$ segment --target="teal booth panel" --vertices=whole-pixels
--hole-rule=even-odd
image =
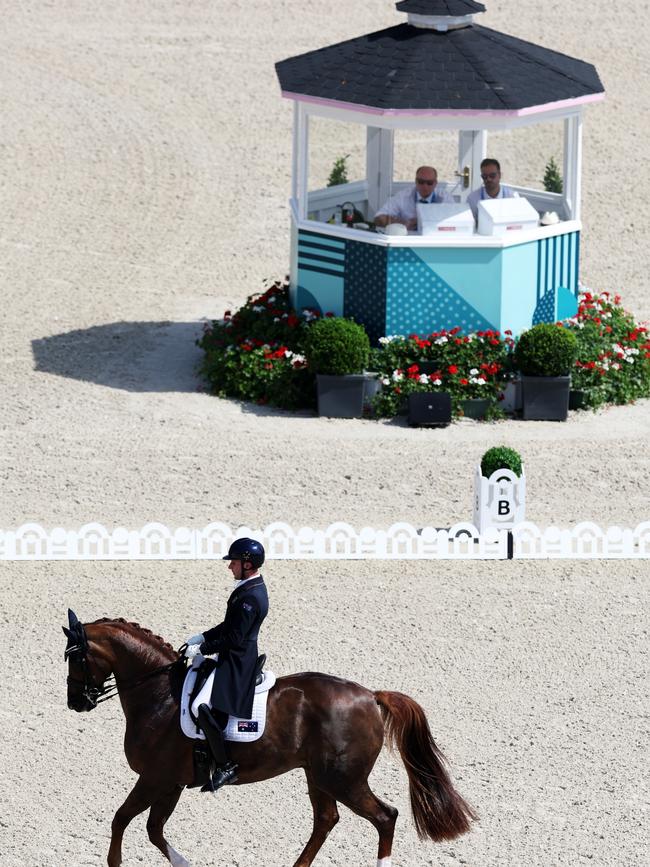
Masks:
[[[316,233],[302,230],[298,232],[296,290],[296,306],[298,310],[307,307],[314,307],[324,313],[330,312],[338,316],[343,315],[344,302],[346,242]]]
[[[389,250],[387,269],[386,334],[405,334],[416,333],[421,335],[458,326],[466,333],[494,328],[493,324],[483,315],[418,255],[410,248],[394,248]]]
[[[498,328],[501,310],[501,292],[502,270],[501,250],[485,248],[454,247],[456,248],[415,248],[414,252],[434,273],[451,287],[480,315],[494,328]]]
[[[538,241],[531,242],[504,248],[501,252],[502,264],[501,311],[498,328],[502,333],[509,330],[516,336],[533,325],[533,316],[538,299]]]

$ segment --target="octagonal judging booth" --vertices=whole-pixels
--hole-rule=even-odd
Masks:
[[[283,96],[294,101],[290,287],[294,305],[349,316],[363,324],[374,342],[382,335],[418,333],[422,335],[459,325],[465,331],[494,329],[518,333],[535,323],[572,316],[577,308],[580,238],[580,192],[583,107],[605,97],[596,69],[590,64],[481,26],[473,19],[486,8],[473,0],[401,0],[395,8],[409,17],[405,23],[278,62],[276,68]],[[459,219],[433,219],[433,231],[426,231],[420,220],[419,230],[387,235],[373,226],[373,218],[386,200],[414,185],[393,178],[395,130],[454,131],[458,134],[457,177],[439,180],[437,189],[459,208],[445,207]],[[515,205],[478,204],[478,225],[467,221],[467,199],[472,190],[482,189],[480,165],[488,153],[488,133],[561,120],[564,128],[563,193],[554,193],[509,184],[510,197],[526,200]],[[310,120],[313,116],[362,125],[366,128],[366,179],[315,190],[308,189]],[[354,227],[330,222],[342,203],[364,216]],[[465,207],[465,223],[458,217]],[[500,206],[505,218],[497,219]]]

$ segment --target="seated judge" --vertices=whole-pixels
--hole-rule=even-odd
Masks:
[[[381,227],[394,223],[400,223],[410,230],[416,230],[417,224],[416,203],[449,203],[453,201],[449,196],[436,192],[437,180],[437,170],[430,166],[421,166],[416,170],[415,186],[403,190],[388,199],[375,215],[375,225]]]
[[[480,163],[481,176],[483,183],[482,187],[470,193],[467,199],[467,205],[471,208],[476,222],[478,219],[478,202],[482,200],[505,198],[512,198],[516,196],[515,192],[505,185],[501,184],[501,172],[500,163],[495,158],[486,158]]]

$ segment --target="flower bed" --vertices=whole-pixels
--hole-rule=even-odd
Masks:
[[[595,408],[607,403],[626,404],[640,398],[650,396],[650,342],[647,328],[636,323],[633,316],[622,307],[620,296],[604,292],[598,295],[586,290],[581,294],[578,311],[575,317],[564,322],[565,327],[571,329],[576,336],[578,344],[578,358],[572,372],[572,388],[584,391],[584,406]]]
[[[263,293],[250,296],[244,306],[233,314],[226,310],[223,319],[211,323],[197,342],[205,353],[200,370],[213,393],[288,409],[313,408],[316,404],[314,374],[308,370],[304,354],[305,340],[311,324],[321,317],[315,310],[294,311],[290,305],[288,284],[276,282]],[[515,343],[511,334],[492,331],[464,334],[457,328],[420,337],[416,335],[383,337],[372,351],[369,368],[379,372],[382,388],[373,401],[372,413],[379,417],[392,417],[402,411],[409,394],[420,391],[446,391],[450,393],[455,417],[463,416],[468,400],[485,399],[489,401],[488,418],[500,417],[499,399],[506,382],[514,375],[512,351]],[[627,403],[650,394],[650,341],[646,327],[636,324],[632,315],[621,307],[619,295],[582,293],[577,315],[561,324],[575,334],[578,344],[578,359],[572,372],[572,388],[586,391],[585,405],[595,408],[605,403]]]
[[[207,379],[214,394],[292,409],[315,406],[314,377],[307,369],[303,351],[305,335],[310,322],[318,318],[317,313],[305,309],[300,316],[290,307],[288,285],[277,282],[263,293],[250,296],[242,308],[233,314],[227,310],[222,320],[215,321],[205,328],[203,336],[196,343],[206,352],[199,372]]]
[[[380,338],[380,347],[373,355],[373,365],[381,374],[382,390],[375,400],[373,406],[378,416],[394,416],[399,412],[409,394],[420,391],[444,391],[451,394],[454,416],[463,416],[463,402],[473,399],[488,399],[490,407],[488,417],[499,417],[498,400],[509,374],[510,351],[514,343],[511,334],[502,335],[496,331],[485,331],[464,335],[459,328],[432,333],[424,339],[412,334],[408,337],[396,336]]]

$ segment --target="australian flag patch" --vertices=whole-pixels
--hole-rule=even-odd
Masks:
[[[239,720],[237,726],[237,731],[240,733],[258,733],[258,720]]]

